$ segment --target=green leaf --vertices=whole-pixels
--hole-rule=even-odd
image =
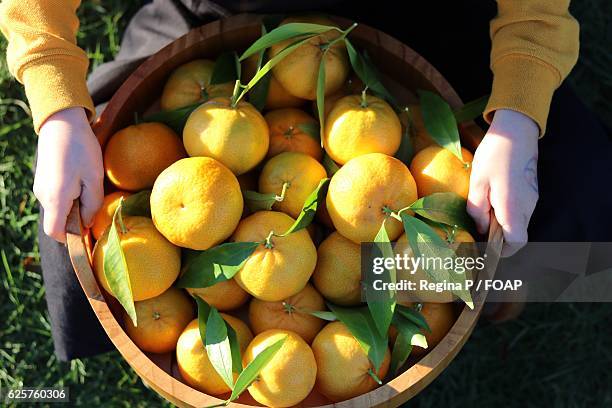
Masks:
[[[443,193],[435,193],[421,198],[411,204],[408,208],[424,218],[468,231],[474,231],[475,228],[473,219],[468,214],[466,209],[467,201],[456,193],[448,192]]]
[[[234,401],[236,399],[256,380],[260,372],[275,355],[280,350],[286,339],[286,336],[266,348],[261,352],[246,366],[237,379],[228,402]]]
[[[260,243],[254,242],[233,242],[229,243],[224,243],[217,246],[201,252],[197,255],[192,256],[186,266],[183,274],[174,285],[180,288],[199,288],[211,286],[219,282],[231,279],[242,267],[251,254],[252,254]]]
[[[425,337],[421,332],[419,327],[412,322],[399,315],[395,315],[393,319],[393,323],[398,332],[398,335],[395,341],[391,357],[391,361],[389,373],[393,375],[397,372],[399,368],[403,366],[408,358],[413,346],[419,346],[427,349],[427,342]]]
[[[269,87],[271,79],[271,73],[267,73],[253,86],[249,92],[249,101],[254,107],[260,111],[262,111],[265,107],[268,95]]]
[[[425,336],[422,332],[420,327],[413,322],[407,319],[400,314],[395,314],[393,320],[393,326],[397,329],[399,334],[403,334],[405,338],[409,340],[410,344],[413,346],[418,346],[424,348],[428,347],[427,341]]]
[[[225,322],[229,340],[231,352],[232,364],[232,371],[238,374],[242,372],[242,361],[240,347],[240,343],[239,343],[236,331],[232,327],[232,326]]]
[[[241,61],[256,53],[266,49],[275,44],[286,40],[298,37],[302,39],[305,37],[309,38],[322,33],[332,30],[341,31],[337,27],[306,23],[289,23],[280,26],[272,30],[258,39],[244,52],[240,58]]]
[[[329,177],[333,176],[340,168],[337,163],[334,162],[329,155],[325,152],[324,153],[322,163]]]
[[[254,191],[246,190],[242,193],[247,207],[251,212],[255,212],[263,210],[271,210],[273,206],[277,201],[277,195],[273,193],[261,193]]]
[[[211,308],[203,299],[196,295],[192,296],[196,301],[197,305],[198,319],[198,327],[202,344],[205,345],[206,343],[206,325]]]
[[[213,367],[230,389],[234,387],[233,381],[232,358],[232,353],[226,323],[218,312],[216,308],[211,306],[206,325],[205,336],[205,345],[208,357]]]
[[[249,101],[254,107],[260,111],[264,109],[267,100],[272,73],[268,73],[259,80],[252,88],[249,93]],[[263,50],[259,52],[257,62],[256,73],[260,70],[262,66],[267,60],[267,53]],[[262,25],[262,36],[264,36],[267,32],[265,21]]]
[[[472,309],[474,307],[470,292],[466,289],[465,285],[466,277],[464,273],[456,273],[452,270],[445,269],[444,264],[448,262],[454,262],[455,254],[453,250],[439,237],[433,229],[424,222],[408,214],[401,212],[400,215],[408,240],[410,246],[413,252],[413,256],[418,257],[422,255],[425,259],[431,259],[440,258],[443,262],[426,262],[422,263],[422,269],[434,283],[448,282],[452,286],[459,284],[460,288],[454,288],[450,291],[461,299]]]
[[[490,95],[486,95],[474,100],[467,103],[462,107],[458,109],[453,112],[457,123],[461,123],[476,119],[482,115],[487,104],[489,99]]]
[[[423,90],[419,90],[418,93],[424,124],[426,129],[437,144],[451,152],[463,163],[459,133],[455,117],[448,103],[437,94]]]
[[[179,135],[181,135],[186,122],[191,113],[203,103],[199,102],[198,103],[186,106],[187,107],[180,108],[173,110],[162,111],[150,114],[146,116],[141,120],[144,122],[157,122],[165,124],[172,129]]]
[[[327,311],[323,311],[313,310],[302,308],[297,308],[296,306],[296,310],[301,313],[305,314],[309,314],[320,319],[328,321],[333,321],[337,320],[337,319],[333,312]]]
[[[328,307],[334,314],[348,329],[358,342],[376,369],[377,372],[380,367],[387,349],[387,334],[381,336],[367,307],[351,308],[341,307],[328,303]]]
[[[427,322],[422,314],[413,308],[401,305],[398,305],[396,308],[397,313],[401,314],[405,318],[417,325],[419,327],[429,332],[432,332]]]
[[[215,62],[211,76],[210,83],[211,85],[222,84],[235,81],[240,78],[240,65],[236,52],[225,52],[220,55]]]
[[[405,164],[409,167],[411,162],[414,155],[414,147],[412,141],[412,136],[411,121],[409,120],[402,132],[400,146],[394,156]],[[409,107],[405,107],[403,112],[399,114],[410,115],[408,108]]]
[[[382,291],[374,290],[373,285],[373,280],[381,280],[387,283],[396,283],[396,271],[394,266],[390,269],[384,268],[384,272],[379,275],[372,273],[366,274],[366,279],[368,287],[366,291],[366,298],[367,304],[372,316],[375,316],[374,322],[381,336],[386,336],[390,327],[396,304],[396,292],[391,290]],[[371,259],[382,257],[383,258],[394,258],[393,250],[385,226],[384,220],[375,238],[372,247]]]
[[[150,200],[151,190],[144,190],[137,193],[131,195],[127,197],[124,201],[122,213],[125,215],[136,216],[140,216],[151,217],[150,206]]]
[[[325,103],[325,84],[326,80],[325,63],[325,58],[327,51],[326,49],[322,55],[319,67],[317,79],[316,96],[317,111],[320,124],[319,130],[319,134],[321,142],[321,146],[323,147],[323,133],[325,130],[325,111],[324,107]]]
[[[300,46],[310,40],[307,38],[293,43],[285,48],[262,66],[248,83],[247,85],[243,87],[242,93],[240,95],[237,100],[241,99],[243,95],[250,91],[264,76],[268,74],[273,67],[284,58],[288,55],[294,51]]]
[[[312,122],[307,122],[298,124],[297,127],[299,129],[315,140],[318,141],[320,140],[320,124],[314,121]]]
[[[133,297],[127,262],[122,248],[118,230],[117,223],[122,224],[121,213],[123,205],[123,198],[115,211],[104,250],[103,265],[103,271],[111,292],[123,307],[135,326],[137,326],[137,317]]]
[[[292,233],[308,227],[314,218],[316,214],[318,206],[326,197],[328,184],[330,180],[329,178],[324,178],[319,183],[317,187],[310,194],[306,199],[299,215],[294,223],[285,233],[279,236],[286,236]]]
[[[395,99],[383,85],[380,79],[380,75],[372,62],[366,54],[360,54],[348,39],[345,39],[346,46],[350,61],[354,71],[361,80],[372,92],[381,97],[395,107],[399,106],[398,105]]]
[[[407,360],[412,350],[412,346],[409,341],[404,338],[403,334],[399,333],[397,336],[393,346],[389,371],[388,375],[392,376],[396,374],[399,368],[403,366]]]

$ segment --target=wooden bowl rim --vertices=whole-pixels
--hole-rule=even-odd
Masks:
[[[84,240],[89,232],[84,229],[80,218],[78,200],[76,200],[67,221],[67,246],[75,272],[92,307],[108,336],[126,360],[143,380],[166,398],[171,397],[190,406],[202,406],[221,403],[221,399],[201,392],[181,382],[158,366],[132,342],[113,315],[96,281]],[[414,396],[430,383],[451,362],[471,333],[482,309],[487,292],[482,289],[474,295],[474,309],[464,308],[449,332],[438,345],[431,350],[419,361],[394,379],[367,393],[348,400],[319,407],[397,406]],[[219,34],[225,31],[240,29],[249,24],[260,24],[261,15],[247,14],[238,14],[194,29],[151,56],[133,72],[114,95],[94,126],[95,134],[101,134],[112,125],[111,121],[130,97],[129,90],[146,80],[148,73],[160,68],[164,61],[175,53],[174,44],[193,36],[200,36],[207,31]],[[461,107],[462,103],[458,95],[442,75],[422,57],[405,44],[382,32],[360,23],[354,33],[375,37],[414,59],[419,66],[415,67],[453,108]],[[493,215],[489,234],[487,272],[493,277],[502,242],[501,230]],[[334,21],[346,25],[350,24],[349,20],[333,16]],[[245,408],[252,406],[234,402],[229,406]],[[204,37],[201,41],[212,38]]]

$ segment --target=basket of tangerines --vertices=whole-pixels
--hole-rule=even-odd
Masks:
[[[422,277],[440,285],[444,280],[463,281],[472,276],[427,263],[407,274],[386,262],[372,273],[368,263],[373,253],[390,260],[395,255],[457,257],[459,244],[478,240],[465,209],[472,153],[481,134],[471,120],[481,112],[482,100],[465,106],[440,74],[411,49],[377,30],[341,19],[318,16],[287,17],[239,15],[195,29],[149,58],[120,88],[93,127],[104,149],[107,195],[91,229],[82,228],[76,204],[69,219],[68,247],[78,278],[102,326],[125,359],[150,387],[176,405],[183,406],[397,406],[418,393],[446,367],[468,338],[478,318],[486,292],[450,287],[435,300],[416,290],[408,300],[394,284]],[[487,250],[499,249],[500,231],[492,226]],[[494,270],[495,256],[488,257],[485,270]]]

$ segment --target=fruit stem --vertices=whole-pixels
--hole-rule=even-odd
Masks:
[[[382,212],[386,214],[388,216],[392,216],[394,212],[394,211],[387,206],[383,206],[382,208]]]
[[[284,308],[287,313],[291,314],[296,311],[296,308],[292,305],[288,303],[283,301],[282,304]]]
[[[367,96],[367,91],[368,87],[366,86],[361,93],[361,102],[360,104],[361,108],[366,108],[368,107]]]
[[[380,385],[382,384],[382,382],[376,374],[372,369],[373,368],[369,368],[368,370],[368,374]]]
[[[342,39],[346,38],[346,37],[353,29],[357,27],[358,23],[355,22],[347,29],[343,31],[341,36],[338,38]]]
[[[209,94],[206,87],[202,85],[200,88],[200,96],[201,100],[205,101],[208,100],[210,95]]]
[[[447,242],[450,244],[454,243],[457,231],[457,230],[456,226],[454,226],[449,229],[448,228],[447,237]]]
[[[287,190],[290,186],[290,182],[287,181],[283,183],[283,185],[282,190],[280,195],[278,195],[275,197],[275,201],[280,202],[281,202],[284,200]]]
[[[124,200],[121,196],[120,200],[116,214],[116,218],[122,234],[127,234],[128,230],[123,220],[122,213],[123,206]]]
[[[268,249],[272,249],[274,246],[272,240],[273,235],[274,237],[274,232],[272,229],[264,241],[264,247]]]
[[[357,23],[353,23],[348,29],[341,31],[341,35],[335,39],[329,42],[325,43],[319,45],[320,50],[324,52],[336,43],[344,40],[351,31],[358,25]]]
[[[233,92],[231,99],[231,104],[230,104],[232,108],[235,108],[237,104],[240,99],[240,94],[241,86],[240,81],[239,79],[235,81],[235,84]]]
[[[293,135],[294,129],[294,127],[293,126],[289,126],[287,130],[283,133],[284,136],[289,139]]]

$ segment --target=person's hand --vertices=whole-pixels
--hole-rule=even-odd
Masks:
[[[59,242],[65,242],[65,230],[67,217],[75,199],[80,197],[80,212],[84,225],[90,226],[97,211],[103,203],[103,168],[101,147],[92,131],[83,108],[70,108],[54,114],[45,121],[41,128],[38,140],[37,164],[33,189],[35,195],[44,209],[44,232]]]
[[[501,256],[509,256],[515,253],[527,243],[527,228],[538,198],[537,166],[539,129],[536,123],[524,114],[510,110],[497,110],[487,133],[475,153],[472,168],[467,208],[468,212],[474,219],[480,233],[484,233],[488,230],[490,219],[490,211],[492,207],[502,228],[505,243]]]

